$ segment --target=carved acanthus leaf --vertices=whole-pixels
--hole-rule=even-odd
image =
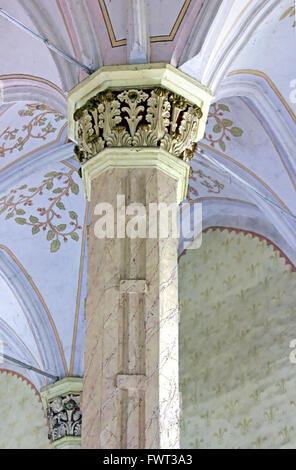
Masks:
[[[119,92],[110,90],[100,93],[86,103],[86,105],[76,111],[74,118],[77,123],[78,144],[75,149],[76,156],[82,164],[95,156],[106,147],[161,147],[173,155],[186,161],[191,159],[196,149],[197,133],[199,121],[203,115],[200,108],[188,102],[182,97],[162,88],[154,89],[130,89]]]
[[[52,439],[54,442],[66,436],[74,436],[78,437],[81,436],[82,415],[80,409],[80,395],[74,394],[68,394],[68,395],[57,397],[48,403],[48,416]]]

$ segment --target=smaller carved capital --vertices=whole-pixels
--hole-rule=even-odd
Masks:
[[[41,398],[47,414],[50,431],[49,436],[54,446],[59,448],[72,447],[79,447],[81,437],[82,415],[80,405],[81,405],[82,379],[76,378],[68,377],[46,387],[41,390]]]

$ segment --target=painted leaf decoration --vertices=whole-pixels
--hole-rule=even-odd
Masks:
[[[61,210],[65,210],[65,208],[64,204],[60,201],[55,205]]]
[[[228,106],[223,104],[219,104],[219,106],[218,106],[220,110],[227,111],[229,112],[230,110]]]
[[[232,127],[234,128],[230,129],[231,134],[236,137],[238,137],[242,136],[243,132],[243,130],[237,127]]]
[[[71,219],[76,220],[78,217],[79,216],[75,213],[77,212],[71,211],[69,213]]]
[[[218,133],[222,132],[221,131],[221,126],[217,124],[213,127],[213,132]]]
[[[233,121],[227,119],[223,119],[223,121],[222,121],[224,126],[227,127],[231,127],[233,125]]]
[[[32,229],[32,234],[34,235],[40,232],[40,228],[38,226],[34,226]]]
[[[47,240],[49,241],[53,240],[53,239],[55,235],[53,231],[51,230],[49,230],[47,236]]]
[[[26,208],[19,207],[19,204],[24,204],[33,205],[33,198],[39,194],[41,195],[42,191],[45,187],[49,190],[55,190],[51,192],[59,195],[56,199],[51,198],[47,201],[52,201],[59,210],[67,210],[61,198],[68,195],[69,188],[73,194],[79,194],[79,185],[73,182],[72,176],[73,170],[68,173],[51,172],[46,175],[38,187],[28,187],[28,185],[23,185],[10,192],[9,194],[0,198],[0,215],[4,213],[7,220],[14,218],[15,222],[20,225],[31,225],[32,234],[33,236],[44,230],[47,239],[50,243],[50,248],[51,252],[55,252],[59,250],[61,246],[60,238],[63,238],[65,242],[69,236],[77,242],[81,239],[77,232],[71,232],[65,236],[68,224],[62,223],[55,225],[55,218],[59,219],[62,217],[53,210],[53,221],[48,219],[49,211],[52,210],[52,204],[50,203],[48,208],[38,208],[37,216],[28,214],[28,218],[18,216],[26,216]],[[76,222],[71,225],[77,225],[74,230],[82,229],[78,224],[78,214],[74,211],[68,211],[69,217]],[[67,179],[62,183],[66,187],[59,187],[54,189],[54,177],[60,180],[64,175]],[[22,193],[14,194],[25,189],[33,194],[25,197]],[[46,178],[53,178],[47,181]],[[19,199],[14,202],[15,198]]]
[[[225,142],[221,141],[219,141],[219,145],[222,151],[225,152],[226,148],[226,146]]]
[[[26,223],[26,219],[24,218],[16,218],[15,221],[17,223],[20,225],[25,225]]]
[[[71,234],[71,238],[76,241],[79,241],[79,235],[75,232]]]
[[[78,184],[74,183],[71,185],[71,189],[72,193],[76,195],[79,194],[79,188]]]
[[[60,248],[61,244],[59,240],[54,240],[51,244],[50,252],[51,251],[53,253],[57,252]]]

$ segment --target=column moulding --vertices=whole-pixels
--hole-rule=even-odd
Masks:
[[[82,175],[84,186],[85,196],[89,202],[91,199],[91,189],[92,181],[102,173],[109,169],[126,169],[130,168],[145,169],[157,169],[177,181],[177,203],[181,203],[186,197],[190,170],[190,166],[185,162],[180,159],[173,156],[168,152],[162,149],[156,148],[124,148],[115,148],[105,149],[82,166]]]

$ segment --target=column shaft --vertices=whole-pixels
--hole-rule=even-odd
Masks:
[[[117,195],[124,195],[126,203],[142,203],[148,212],[149,203],[177,203],[177,181],[158,169],[116,169],[107,170],[92,181],[91,196],[91,221],[89,229],[89,248],[88,291],[86,307],[86,329],[82,448],[176,448],[179,444],[178,340],[177,246],[177,238],[155,239],[145,238],[133,239],[129,238],[99,239],[95,236],[95,223],[98,218],[94,215],[96,204],[107,202],[117,209]],[[115,230],[117,233],[117,221],[115,216]]]

